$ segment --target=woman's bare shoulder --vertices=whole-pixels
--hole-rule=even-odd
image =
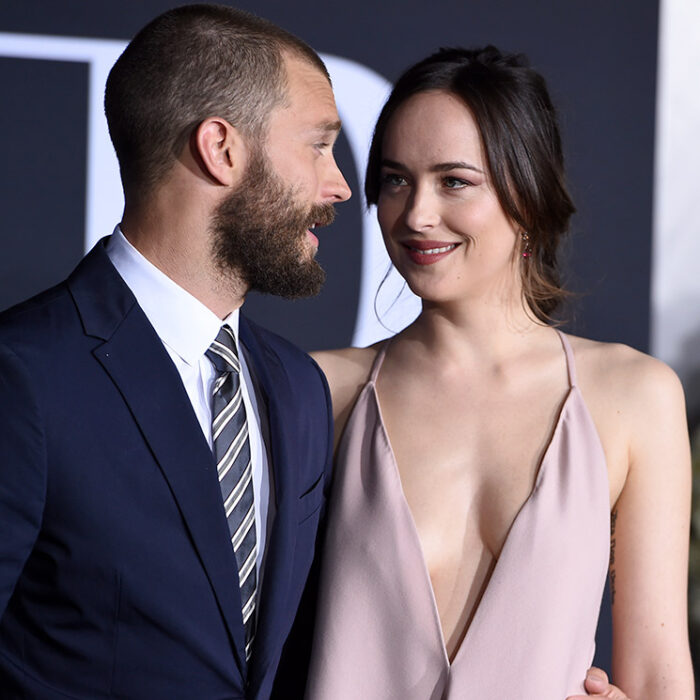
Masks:
[[[676,373],[662,361],[621,343],[605,343],[590,339],[569,336],[576,360],[576,365],[582,390],[596,400],[614,405],[638,419],[656,417],[661,413],[668,413],[672,408],[674,415],[684,410],[683,389]]]
[[[654,397],[657,401],[664,395],[677,399],[682,393],[680,382],[676,374],[670,367],[660,360],[624,344],[602,342],[575,336],[568,336],[574,353],[578,373],[582,382],[589,387],[591,391],[614,393],[618,398],[635,403],[644,398]]]
[[[650,479],[658,468],[673,470],[680,474],[686,469],[687,435],[684,394],[680,381],[674,371],[661,361],[623,344],[599,342],[582,338],[570,338],[575,357],[579,386],[596,426],[606,454],[611,488],[611,502],[616,503],[628,480],[630,469],[634,463],[637,473],[643,473]]]
[[[349,347],[339,349],[316,351],[310,353],[313,358],[319,365],[326,375],[331,386],[338,385],[348,382],[353,383],[365,380],[368,376],[378,351],[378,345],[363,348]]]
[[[349,347],[340,349],[317,351],[311,353],[312,357],[320,366],[327,378],[332,396],[334,414],[337,418],[348,411],[354,402],[362,386],[366,383],[381,343],[364,348]]]

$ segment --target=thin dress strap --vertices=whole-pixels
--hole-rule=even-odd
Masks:
[[[566,355],[567,369],[570,387],[573,387],[577,385],[577,380],[576,369],[573,351],[566,335],[557,329],[555,329],[558,334]]]
[[[383,363],[384,357],[392,339],[388,339],[383,342],[381,347],[377,353],[372,366],[368,381],[370,383],[375,383],[379,372]]]

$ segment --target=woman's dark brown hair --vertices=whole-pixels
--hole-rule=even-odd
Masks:
[[[398,80],[378,119],[370,150],[364,192],[369,204],[376,204],[379,197],[383,139],[388,125],[397,109],[414,94],[435,90],[448,92],[461,99],[472,113],[480,132],[490,178],[502,209],[528,237],[531,254],[523,258],[521,265],[524,301],[535,316],[544,323],[552,323],[554,313],[568,293],[561,285],[557,259],[557,248],[575,208],[565,185],[561,141],[555,113],[543,77],[530,67],[524,56],[503,53],[491,45],[481,49],[443,49],[408,69]]]

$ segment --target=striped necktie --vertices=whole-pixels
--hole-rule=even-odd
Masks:
[[[214,341],[205,353],[218,372],[213,387],[212,428],[213,448],[227,521],[238,568],[246,646],[246,659],[250,658],[255,631],[255,618],[257,578],[256,571],[257,545],[251,459],[246,412],[242,397],[239,360],[233,333],[229,326],[223,325]]]

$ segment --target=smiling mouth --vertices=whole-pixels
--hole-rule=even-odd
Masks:
[[[433,255],[448,252],[456,248],[458,244],[454,243],[441,247],[437,247],[426,249],[421,249],[408,245],[407,246],[410,250],[421,255]]]
[[[447,243],[447,242],[431,240],[414,240],[402,242],[402,244],[410,260],[415,264],[423,266],[431,265],[443,259],[451,254],[455,249],[461,245],[461,242]]]

